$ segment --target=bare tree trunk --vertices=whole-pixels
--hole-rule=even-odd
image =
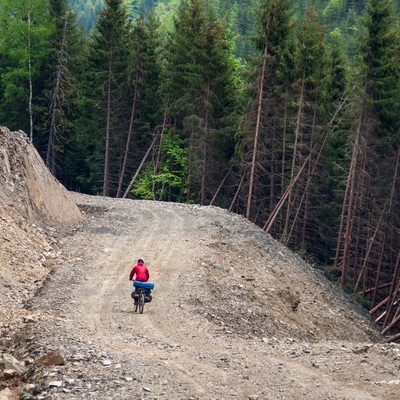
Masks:
[[[269,232],[275,220],[275,219],[283,205],[293,189],[297,181],[300,177],[309,161],[310,161],[311,155],[311,153],[306,159],[297,174],[286,189],[285,193],[282,196],[275,207],[275,208],[271,213],[263,228],[266,232]]]
[[[120,173],[118,187],[116,197],[120,197],[122,190],[122,186],[125,173],[126,166],[128,158],[130,145],[133,134],[133,125],[135,117],[138,90],[137,86],[138,84],[139,68],[136,64],[136,71],[134,87],[134,94],[131,111],[130,122],[128,133],[122,167]]]
[[[383,218],[386,214],[384,209],[381,214],[377,225],[373,233],[372,237],[369,235],[366,236],[371,238],[369,241],[367,250],[366,254],[364,258],[364,261],[357,279],[354,289],[354,293],[356,293],[360,281],[362,276],[365,274],[365,271],[367,263],[370,258],[370,254],[380,227]]]
[[[270,211],[274,208],[275,198],[275,178],[276,180],[275,173],[275,166],[277,162],[276,147],[276,128],[275,121],[274,125],[271,130],[271,152],[270,171],[270,175],[269,206],[269,211]],[[273,120],[276,121],[276,118]]]
[[[392,279],[391,287],[389,292],[389,296],[388,296],[390,300],[388,305],[386,309],[386,316],[383,324],[384,328],[387,325],[388,321],[394,301],[396,297],[395,295],[400,289],[400,281],[398,278],[398,274],[400,267],[400,251],[399,251],[397,260],[395,268]],[[396,282],[397,283],[397,287],[395,290]]]
[[[214,202],[218,194],[226,180],[230,173],[232,169],[232,167],[230,167],[223,179],[214,195],[209,205],[213,205]]]
[[[286,142],[287,126],[288,98],[288,89],[286,86],[285,95],[284,117],[283,123],[283,127],[282,148],[282,157],[281,178],[281,196],[284,192],[285,188],[285,172],[286,150]]]
[[[255,130],[254,137],[253,150],[251,166],[250,176],[248,197],[247,201],[246,216],[247,219],[250,219],[251,208],[252,196],[254,182],[255,168],[257,156],[257,150],[258,144],[261,119],[262,105],[265,74],[266,76],[267,63],[268,47],[266,44],[264,51],[263,64],[260,79],[259,92],[257,113],[257,117]]]
[[[231,212],[238,195],[239,192],[241,188],[244,178],[245,175],[243,174],[240,181],[237,189],[233,199],[229,208],[229,212]]]
[[[389,297],[387,297],[383,300],[377,305],[369,311],[369,314],[372,315],[380,308],[384,305],[389,301]]]
[[[358,157],[359,148],[359,138],[356,141],[351,163],[348,180],[349,192],[347,210],[345,213],[346,217],[345,230],[343,244],[343,254],[341,270],[341,285],[344,286],[346,281],[347,269],[349,253],[351,237],[351,233],[353,224],[353,217],[354,213],[353,206],[355,198],[355,191],[356,169]],[[359,126],[357,137],[361,134],[360,131],[361,127]],[[360,123],[361,126],[361,120]]]
[[[29,138],[30,136],[30,141],[33,142],[33,112],[32,108],[33,96],[32,71],[31,48],[31,33],[30,33],[32,22],[31,15],[33,8],[31,8],[28,13],[28,63],[29,85],[29,102],[28,107],[29,111],[30,127],[30,131]]]
[[[310,189],[313,174],[316,169],[320,153],[321,155],[321,149],[317,159],[314,163],[314,166],[312,166],[313,158],[314,142],[314,138],[316,126],[317,110],[317,104],[315,101],[314,106],[313,120],[311,130],[311,135],[309,147],[311,155],[311,159],[308,165],[307,182],[304,192],[304,212],[302,224],[301,244],[301,248],[305,248],[306,239],[309,213]]]
[[[297,147],[299,139],[300,133],[300,124],[303,107],[304,95],[305,71],[303,73],[300,96],[299,102],[299,106],[297,116],[295,134],[295,141],[293,149],[293,156],[292,161],[290,181],[289,185],[290,187],[295,175],[295,170],[297,154]],[[292,206],[292,191],[290,191],[288,201],[284,228],[281,239],[283,243],[287,243],[287,239],[289,224],[290,215]]]
[[[387,339],[388,344],[389,343],[394,342],[400,339],[400,333],[397,333],[399,334],[394,335],[391,337]]]
[[[290,238],[292,234],[294,227],[299,217],[300,211],[304,202],[304,209],[303,228],[302,232],[301,245],[304,246],[306,232],[305,232],[307,221],[307,204],[308,200],[309,188],[311,184],[311,180],[317,167],[325,145],[327,139],[329,134],[329,130],[328,130],[320,147],[315,161],[314,162],[314,166],[311,166],[312,156],[316,151],[317,145],[314,146],[312,142],[309,156],[311,161],[308,163],[308,167],[307,180],[305,188],[296,211],[296,214],[293,220],[292,227],[288,235],[287,240],[285,244],[289,243]],[[316,113],[314,111],[313,126],[314,131]]]
[[[110,141],[111,133],[110,135],[111,127],[111,90],[112,68],[112,51],[110,51],[109,60],[108,76],[107,99],[107,112],[106,125],[105,148],[105,157],[104,168],[103,191],[103,195],[108,197],[109,193],[109,182],[110,176],[109,177],[110,164],[109,166],[110,160]]]
[[[156,135],[153,140],[151,144],[141,162],[137,170],[126,190],[122,198],[126,198],[134,183],[142,168],[145,163],[147,158],[156,142],[159,136],[160,135]]]
[[[203,154],[202,160],[201,177],[201,187],[200,204],[203,205],[205,204],[206,194],[206,175],[207,171],[208,153],[209,128],[209,113],[208,109],[209,95],[209,85],[208,83],[207,90],[205,110],[206,114],[205,115],[205,121],[204,134],[202,142]]]
[[[187,203],[190,201],[191,195],[192,182],[193,176],[192,178],[193,170],[193,149],[192,142],[190,139],[189,149],[188,176],[188,181],[187,194],[186,199]]]
[[[356,281],[358,278],[358,266],[359,260],[358,262],[359,256],[362,261],[362,255],[360,251],[361,245],[361,237],[362,233],[361,224],[362,223],[360,218],[356,218],[356,210],[362,210],[362,196],[356,196],[355,201],[353,206],[352,229],[352,235],[355,242],[354,247],[352,252],[354,257],[353,258],[353,266],[354,264],[353,273],[353,281]],[[361,182],[357,182],[357,185],[360,191],[362,191],[364,186],[364,178],[362,173]],[[369,226],[371,222],[370,218],[366,226]],[[348,267],[351,266],[349,262]],[[363,168],[360,170],[364,170]]]
[[[296,176],[290,184],[282,195],[275,207],[271,212],[269,217],[263,226],[263,230],[269,232],[276,218],[283,206],[290,192],[299,178],[307,164],[311,158],[311,154],[315,153],[315,150],[313,150],[306,159],[298,172]],[[348,99],[344,99],[340,104],[337,109],[328,126],[329,130],[328,129],[326,133],[323,141],[319,150],[318,156],[316,161],[314,165],[316,166],[318,163],[327,139],[331,129],[336,116],[339,112],[347,100]]]
[[[386,284],[382,284],[378,286],[378,289],[381,289],[389,287],[392,284],[390,283],[384,283]],[[375,288],[375,286],[365,290],[364,293],[367,294],[373,292],[374,292]],[[360,291],[359,294],[361,294]]]
[[[355,200],[355,187],[357,166],[360,152],[363,120],[364,110],[364,104],[362,106],[359,117],[356,134],[355,142],[353,146],[353,151],[348,176],[341,217],[338,240],[334,265],[338,267],[339,263],[341,245],[343,242],[343,253],[341,265],[341,285],[344,286],[346,280],[350,243],[351,237],[350,239],[353,223],[353,207]],[[342,228],[345,227],[344,235],[342,240]]]
[[[386,239],[386,235],[384,235],[383,243],[382,244],[379,259],[377,268],[376,272],[375,283],[373,290],[372,301],[372,305],[375,307],[378,290],[380,288],[379,283],[379,277],[381,272],[385,245]]]
[[[159,147],[158,148],[157,156],[155,161],[153,171],[154,175],[156,175],[158,171],[158,168],[161,157],[163,142],[165,128],[167,124],[167,107],[164,113],[163,124],[161,131]],[[153,178],[152,185],[152,189],[153,197],[154,201],[156,199],[155,192],[155,181]]]
[[[384,335],[399,322],[400,322],[400,316],[397,311],[396,315],[388,325],[383,329],[381,333]],[[397,291],[398,293],[400,288],[399,287]],[[388,313],[387,316],[389,315]]]
[[[288,112],[288,87],[285,88],[284,107],[283,127],[282,138],[282,143],[281,176],[280,180],[281,184],[280,198],[284,194],[286,187],[285,176],[286,178],[286,172],[285,170],[286,166],[287,136]],[[281,217],[281,222],[286,214],[285,208],[283,206],[280,211]],[[279,228],[279,233],[282,235],[282,221],[279,227],[276,231],[277,234]],[[272,209],[269,210],[272,212]]]

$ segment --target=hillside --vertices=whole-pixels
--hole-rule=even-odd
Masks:
[[[215,207],[97,197],[67,192],[50,175],[22,133],[11,133],[2,127],[0,134],[0,196],[1,214],[0,283],[1,287],[0,368],[0,399],[22,398],[27,399],[253,399],[396,399],[399,391],[400,345],[383,342],[367,313],[301,259],[244,218]],[[146,305],[142,315],[133,312],[128,275],[138,256],[144,257],[155,286],[153,301]]]
[[[1,295],[0,312],[0,323],[12,318],[15,309],[19,308],[35,291],[42,283],[54,266],[58,264],[57,257],[58,248],[54,236],[57,236],[58,226],[76,222],[82,219],[81,213],[65,189],[48,171],[34,147],[27,140],[24,132],[11,132],[4,127],[0,127],[0,291]]]

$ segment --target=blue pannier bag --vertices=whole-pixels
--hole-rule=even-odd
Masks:
[[[152,282],[143,282],[134,280],[133,285],[135,287],[139,287],[147,289],[154,289],[154,283]]]

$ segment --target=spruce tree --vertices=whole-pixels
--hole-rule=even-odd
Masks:
[[[159,102],[160,66],[158,54],[159,40],[157,32],[158,25],[152,12],[145,19],[141,18],[136,20],[131,33],[130,42],[131,54],[128,66],[129,70],[128,83],[130,84],[127,98],[131,99],[129,126],[126,137],[125,150],[123,156],[123,161],[121,167],[117,192],[117,197],[122,196],[134,172],[153,139],[151,137],[160,121],[161,106]]]
[[[167,116],[170,123],[183,139],[188,140],[189,156],[188,189],[188,200],[198,201],[203,205],[211,200],[217,182],[221,179],[221,167],[230,156],[229,135],[226,136],[228,126],[225,122],[233,109],[233,68],[231,45],[225,31],[224,23],[216,18],[212,11],[207,11],[203,0],[184,0],[175,19],[175,30],[171,35],[165,55],[166,61],[163,89]]]
[[[51,0],[49,4],[51,17],[53,22],[53,30],[49,40],[51,50],[49,54],[47,67],[41,71],[46,83],[43,95],[43,108],[49,108],[43,119],[43,130],[40,136],[46,148],[42,152],[46,164],[53,174],[63,181],[64,174],[63,162],[66,145],[73,131],[73,111],[76,107],[77,89],[80,60],[86,46],[82,33],[76,26],[75,17],[68,6],[66,0]]]
[[[366,8],[362,22],[364,29],[361,41],[360,54],[362,58],[363,79],[364,79],[366,95],[371,99],[371,111],[374,121],[374,134],[379,136],[397,134],[400,119],[398,115],[399,87],[399,33],[395,16],[395,10],[392,0],[369,0],[366,5]]]
[[[37,115],[42,111],[37,109],[39,97],[44,84],[40,79],[40,71],[49,52],[48,40],[51,30],[51,23],[46,0],[17,0],[10,2],[2,0],[0,4],[0,64],[1,76],[0,80],[1,94],[0,116],[2,123],[15,130],[22,129],[27,133],[31,141],[36,140],[38,119]]]
[[[347,72],[348,65],[345,60],[344,53],[343,36],[338,28],[330,36],[330,41],[328,49],[328,69],[326,89],[327,101],[327,111],[330,125],[326,128],[329,132],[322,161],[324,167],[319,169],[319,202],[316,214],[316,226],[318,230],[318,240],[314,241],[312,251],[318,261],[325,265],[330,265],[334,255],[338,225],[337,221],[340,219],[341,207],[346,178],[346,170],[349,164],[348,155],[348,137],[353,121],[351,116],[352,108],[349,100]]]
[[[283,106],[285,95],[285,81],[283,77],[286,66],[285,62],[289,60],[286,56],[288,47],[291,24],[292,0],[261,0],[259,7],[256,43],[259,56],[255,61],[247,90],[250,97],[246,114],[241,118],[240,129],[240,143],[238,150],[242,155],[243,162],[241,166],[242,186],[236,207],[237,212],[243,207],[247,218],[254,220],[257,214],[264,220],[267,214],[258,214],[259,209],[267,211],[272,210],[281,192],[280,169],[283,156],[284,138],[285,111]]]
[[[94,31],[90,48],[89,69],[86,74],[87,82],[87,96],[92,100],[87,111],[92,113],[90,130],[87,134],[96,135],[95,144],[95,157],[98,161],[92,166],[96,169],[93,172],[102,184],[102,193],[107,196],[116,194],[119,174],[123,160],[129,116],[130,107],[128,103],[127,91],[129,87],[127,83],[128,73],[129,45],[129,26],[126,11],[122,5],[122,0],[106,0],[106,6],[100,15]],[[100,179],[98,166],[103,165],[102,181]]]
[[[319,166],[321,134],[324,130],[328,118],[325,112],[327,103],[326,92],[327,62],[323,31],[313,6],[306,13],[304,18],[300,23],[298,33],[298,43],[295,61],[295,67],[296,79],[294,83],[294,89],[296,93],[297,103],[293,115],[292,153],[291,157],[290,176],[288,187],[292,186],[296,179],[296,185],[289,194],[282,237],[282,241],[286,244],[290,243],[294,248],[307,250],[307,243],[314,241],[317,230],[312,216],[310,206],[315,209],[315,201],[319,201],[315,189],[315,183],[311,180],[317,176],[316,170]]]

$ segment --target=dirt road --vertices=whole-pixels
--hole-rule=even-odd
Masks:
[[[51,351],[58,351],[66,360],[65,365],[37,369],[23,392],[26,399],[168,399],[172,400],[271,399],[360,399],[398,400],[400,391],[400,345],[384,344],[362,311],[298,258],[263,232],[242,218],[216,208],[174,204],[109,199],[74,194],[74,198],[85,213],[86,220],[72,235],[61,238],[59,244],[62,263],[30,305],[33,323],[27,324],[24,333],[32,357],[38,357]],[[155,284],[152,302],[146,305],[142,315],[133,312],[129,271],[139,256],[144,258]]]

